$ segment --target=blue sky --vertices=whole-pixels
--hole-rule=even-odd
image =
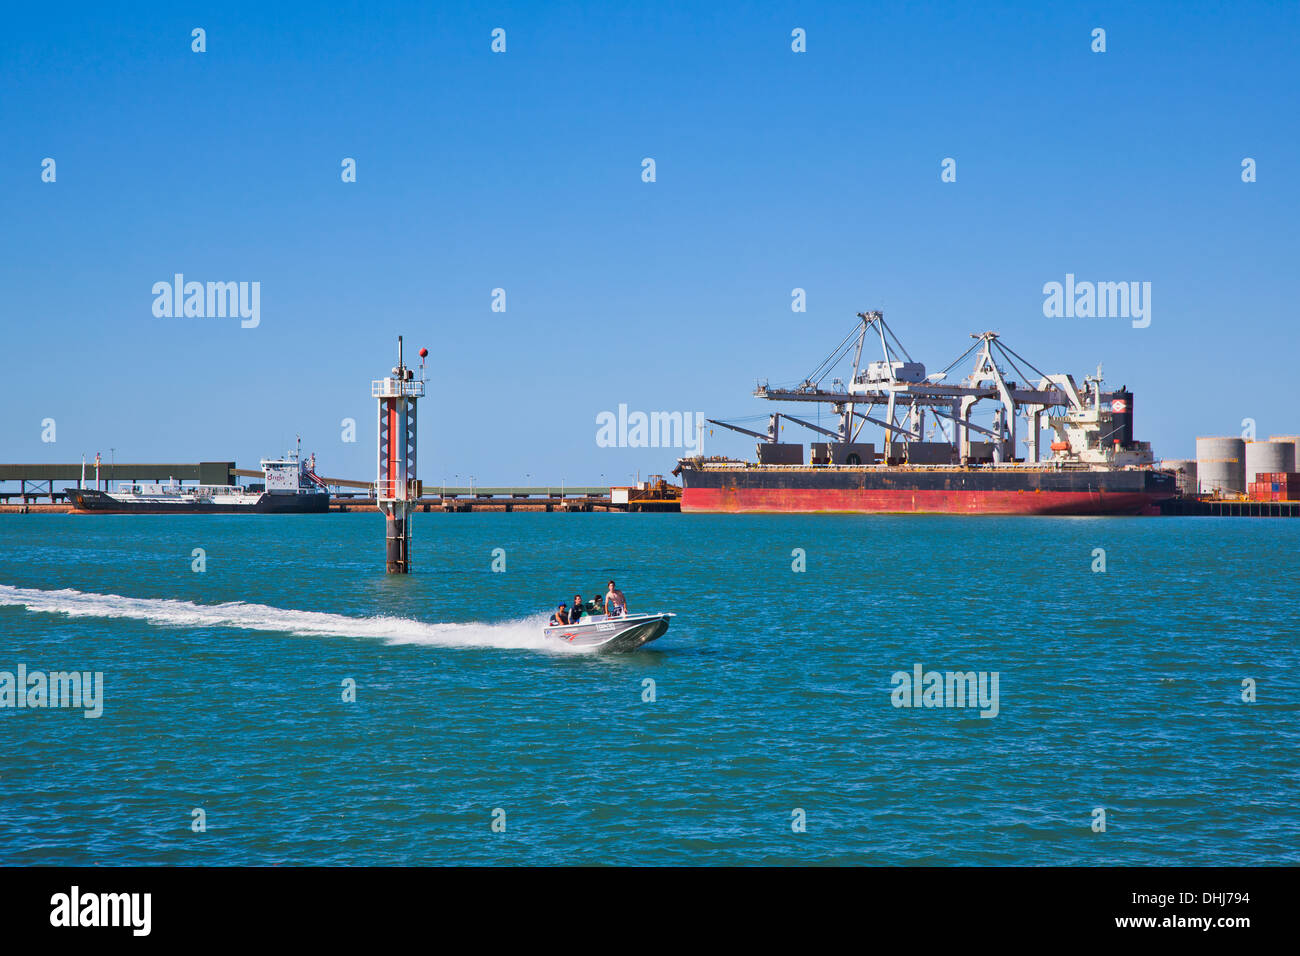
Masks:
[[[911,353],[937,371],[988,328],[1041,369],[1086,374],[1104,361],[1108,383],[1136,391],[1137,433],[1166,457],[1192,456],[1196,435],[1236,434],[1247,416],[1266,434],[1300,433],[1296,375],[1297,4],[421,4],[392,5],[222,4],[128,13],[90,5],[12,8],[0,42],[0,283],[0,461],[72,461],[115,446],[117,461],[237,459],[246,468],[301,435],[327,475],[372,477],[374,430],[369,381],[391,367],[397,333],[431,350],[429,395],[421,410],[421,475],[428,483],[473,474],[479,482],[614,482],[672,468],[675,451],[597,447],[595,418],[603,410],[683,410],[731,419],[774,410],[750,396],[756,378],[795,382],[820,362],[864,309],[881,309]],[[193,280],[261,282],[261,325],[251,330],[228,318],[155,318],[151,287],[178,272]],[[1088,280],[1152,282],[1152,321],[1044,318],[1042,285],[1069,274]],[[751,440],[717,433],[705,450],[752,456]],[[342,158],[357,159],[357,182],[340,181]],[[957,182],[939,181],[944,157],[957,159]],[[1242,158],[1257,160],[1258,182],[1241,182]],[[357,419],[358,442],[342,442],[340,421]],[[207,53],[191,52],[192,28],[206,29]],[[793,28],[807,30],[807,53],[791,52]],[[794,287],[807,290],[807,313],[790,310]],[[507,52],[491,53],[491,30],[506,30]],[[1107,52],[1090,51],[1093,28],[1106,29]],[[491,312],[492,289],[505,288],[507,312]],[[655,158],[657,182],[641,181],[642,158]],[[43,158],[56,159],[57,181],[41,182]],[[57,442],[41,442],[44,418],[56,419]]]

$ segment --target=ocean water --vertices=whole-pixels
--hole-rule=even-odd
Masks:
[[[385,576],[381,515],[311,516],[0,516],[0,671],[102,671],[103,715],[93,720],[72,709],[0,709],[0,864],[1084,864],[1300,864],[1300,661],[1296,644],[1298,522],[1278,520],[537,514],[417,515],[412,576]],[[548,647],[539,636],[546,607],[602,588],[614,576],[634,609],[679,612],[667,635],[635,655],[605,655]],[[894,707],[895,673],[922,670],[998,673],[997,716],[980,717],[980,707]],[[356,681],[356,701],[343,701],[345,680]],[[496,548],[504,550],[505,572],[491,570]],[[193,831],[194,809],[205,812],[206,831]],[[207,570],[191,570],[199,547]]]

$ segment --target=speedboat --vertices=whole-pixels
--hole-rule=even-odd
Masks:
[[[544,637],[578,647],[615,651],[633,651],[665,634],[674,612],[653,614],[634,614],[611,617],[600,615],[584,617],[578,624],[564,625],[549,625],[544,628]]]

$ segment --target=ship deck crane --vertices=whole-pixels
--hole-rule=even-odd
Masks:
[[[906,442],[923,440],[926,410],[955,425],[954,445],[962,463],[971,459],[970,432],[992,438],[995,461],[1015,458],[1017,418],[1026,418],[1029,461],[1042,461],[1039,444],[1044,415],[1054,409],[1064,409],[1068,416],[1100,412],[1101,403],[1118,393],[1102,393],[1099,379],[1088,379],[1082,392],[1069,375],[1043,373],[1000,340],[992,330],[970,336],[976,341],[941,372],[927,376],[924,365],[914,360],[878,311],[858,313],[859,323],[809,376],[794,388],[775,388],[761,382],[753,394],[768,401],[826,403],[841,417],[838,433],[789,416],[785,417],[846,443],[854,439],[853,420],[862,419],[885,429],[886,456],[896,434]],[[998,404],[991,429],[971,422],[971,414],[982,400]],[[852,369],[847,386],[835,379],[832,388],[823,387],[823,380],[853,352]],[[975,361],[971,373],[957,385],[942,382],[953,368],[974,353]],[[863,364],[862,358],[869,335],[879,340],[882,359]],[[885,406],[884,420],[858,412],[854,405]],[[756,436],[775,442],[775,429],[769,429],[769,436]],[[1008,378],[1007,368],[1019,376],[1019,381]]]
[[[843,435],[839,432],[808,422],[787,413],[784,416],[787,420],[803,426],[811,430],[830,437],[839,441],[843,441]]]
[[[780,413],[769,415],[769,428],[766,434],[748,429],[737,425],[714,419],[706,419],[707,422],[769,443],[776,443],[778,434]]]

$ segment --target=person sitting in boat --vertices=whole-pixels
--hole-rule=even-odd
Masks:
[[[625,615],[628,609],[624,594],[616,586],[614,581],[610,579],[605,597],[606,613],[611,617]]]
[[[551,616],[550,621],[550,626],[561,626],[570,624],[567,607],[563,602]]]
[[[580,595],[575,594],[572,605],[569,609],[568,616],[570,624],[575,624],[579,622],[583,615],[585,609],[583,601]]]
[[[588,616],[597,616],[605,614],[605,611],[602,594],[597,594],[585,605],[585,610]]]

